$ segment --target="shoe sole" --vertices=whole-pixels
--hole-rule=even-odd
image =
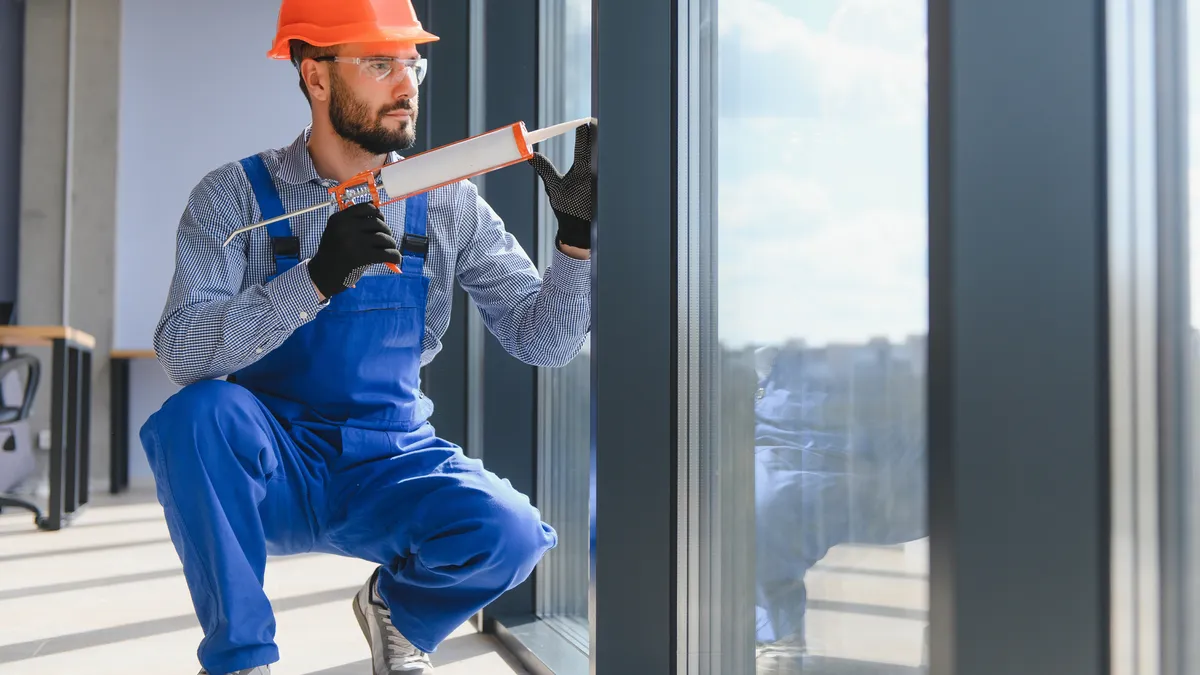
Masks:
[[[354,613],[359,624],[360,628],[369,647],[373,647],[367,618],[360,605],[359,594],[356,594],[352,600],[352,605]]]

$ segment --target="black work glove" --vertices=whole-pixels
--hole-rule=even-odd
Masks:
[[[364,202],[333,213],[329,218],[317,251],[308,264],[309,274],[320,293],[328,299],[356,284],[368,267],[373,264],[390,262],[399,265],[402,259],[397,244],[377,207],[371,202]]]
[[[565,176],[559,174],[552,162],[543,153],[537,152],[528,160],[542,179],[551,206],[556,216],[559,226],[556,242],[583,249],[591,249],[591,225],[594,219],[596,210],[594,192],[595,175],[592,161],[597,127],[594,122],[577,127],[574,162]]]

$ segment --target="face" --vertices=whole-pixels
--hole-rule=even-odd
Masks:
[[[330,62],[326,64],[329,68],[329,115],[332,126],[339,135],[372,155],[380,155],[409,148],[415,144],[415,124],[418,112],[418,92],[416,80],[411,76],[403,76],[403,70],[399,64],[394,64],[393,74],[380,80],[368,67],[353,63]],[[364,44],[347,45],[339,51],[339,56],[347,57],[387,56],[408,59],[421,58],[414,45],[408,44],[383,43],[374,45]]]

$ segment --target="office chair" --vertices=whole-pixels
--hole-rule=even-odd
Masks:
[[[29,446],[33,440],[29,437],[28,424],[20,424],[29,420],[40,379],[41,369],[40,361],[33,355],[15,353],[16,349],[11,349],[0,355],[9,357],[0,361],[0,471],[11,470],[18,474],[24,469],[24,475],[0,476],[0,511],[10,506],[31,511],[34,515],[35,525],[41,526],[44,519],[41,510],[31,502],[11,494],[7,495],[1,492],[11,489],[36,469],[36,464]],[[4,384],[7,378],[21,369],[25,370],[24,386],[16,405],[4,398]],[[0,316],[0,325],[8,323],[12,315],[10,303],[0,303],[0,312],[8,316]],[[28,454],[29,460],[24,468],[19,457],[23,448]],[[19,438],[17,434],[22,434],[25,438]]]
[[[8,405],[0,391],[0,424],[8,424],[29,419],[39,382],[41,366],[40,362],[35,356],[27,354],[18,354],[5,360],[0,360],[0,382],[4,382],[5,377],[23,367],[27,370],[23,395],[19,406],[13,407]]]

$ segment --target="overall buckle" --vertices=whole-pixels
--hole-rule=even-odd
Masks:
[[[409,253],[423,256],[427,254],[429,242],[428,237],[424,236],[405,234],[402,239],[401,248],[402,254]]]

